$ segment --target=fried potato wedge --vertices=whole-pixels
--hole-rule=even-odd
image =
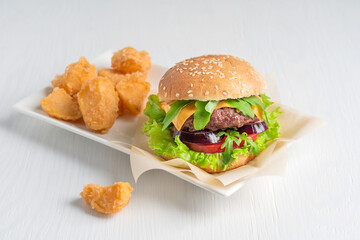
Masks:
[[[129,73],[136,72],[138,71],[143,72],[151,68],[151,60],[149,54],[145,51],[139,51],[131,47],[126,47],[116,52],[115,52],[112,58],[112,67],[117,70],[124,73]]]
[[[64,87],[65,79],[65,74],[59,75],[57,74],[54,79],[54,80],[51,81],[51,83],[55,89],[57,87],[62,88]]]
[[[77,101],[64,90],[64,89],[57,87],[53,89],[53,92],[46,97],[41,100],[41,105],[43,110],[51,116],[59,119],[66,120],[74,121],[80,119],[82,115],[81,114]]]
[[[136,115],[140,113],[143,107],[144,103],[145,100],[149,93],[150,89],[150,83],[149,83],[145,81],[137,81],[128,80],[124,81],[120,81],[116,86],[116,90],[119,96],[120,100],[120,105],[121,109],[124,113],[128,113],[132,115]]]
[[[75,63],[68,65],[65,71],[64,76],[63,83],[62,87],[71,95],[74,95],[79,92],[84,82],[97,76],[97,71],[95,65],[91,65],[86,59],[85,57],[80,57],[79,61]],[[53,85],[56,83],[55,80],[59,79],[59,76],[58,78],[56,77],[55,79]]]
[[[87,127],[93,130],[102,132],[103,133],[107,132],[107,130],[111,128],[115,121],[118,115],[118,106],[119,98],[117,93],[115,89],[110,80],[102,77],[97,77],[97,78],[86,81],[83,85],[78,95],[78,101],[81,113],[82,113],[84,121]]]
[[[98,75],[99,76],[104,77],[108,79],[112,82],[114,86],[116,86],[118,82],[127,80],[138,81],[145,81],[147,78],[148,77],[148,73],[146,72],[136,72],[124,74],[114,69],[112,69],[103,68],[99,70]]]

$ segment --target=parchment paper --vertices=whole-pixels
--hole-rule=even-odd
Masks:
[[[132,171],[135,181],[145,172],[154,169],[160,169],[170,172],[176,171],[181,172],[197,179],[204,183],[218,186],[220,182],[222,186],[226,186],[232,183],[243,181],[250,178],[261,176],[279,176],[284,175],[286,167],[287,153],[286,147],[292,142],[302,137],[308,133],[325,124],[323,120],[318,118],[305,115],[296,110],[284,105],[280,104],[280,98],[276,84],[275,78],[273,74],[267,74],[264,76],[268,86],[267,95],[271,97],[271,100],[277,102],[271,106],[271,109],[280,106],[282,113],[279,118],[281,129],[281,134],[280,138],[275,140],[262,152],[253,160],[246,165],[223,173],[210,174],[195,166],[179,158],[166,161],[152,152],[149,148],[147,143],[148,139],[141,131],[144,122],[147,121],[147,117],[143,115],[139,116],[133,145],[131,149],[130,159]]]
[[[135,181],[146,171],[154,169],[161,169],[165,171],[181,173],[193,178],[196,178],[207,185],[216,186],[226,186],[233,183],[243,181],[250,178],[261,176],[280,176],[285,173],[287,156],[287,148],[288,144],[303,136],[324,124],[323,120],[303,114],[296,110],[281,104],[280,96],[275,79],[274,74],[265,74],[264,77],[267,83],[267,95],[270,96],[272,101],[276,102],[273,107],[280,106],[283,113],[280,115],[279,120],[281,127],[281,137],[270,144],[267,149],[262,152],[253,160],[246,165],[223,173],[211,174],[207,173],[201,169],[179,158],[166,161],[154,154],[149,148],[147,143],[148,139],[141,131],[143,124],[148,119],[142,114],[137,118],[133,118],[136,123],[135,133],[128,136],[133,139],[133,145],[117,140],[115,136],[108,138],[110,142],[120,145],[131,150],[130,159],[132,171]],[[155,93],[160,79],[167,69],[167,68],[154,64],[150,70],[148,80],[151,84],[152,93]],[[109,50],[94,61],[98,68],[106,67],[110,67],[110,61],[113,51]],[[124,134],[117,131],[116,134]]]

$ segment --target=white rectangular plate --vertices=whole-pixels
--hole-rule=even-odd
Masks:
[[[130,150],[137,124],[136,117],[130,117],[130,116],[118,118],[112,128],[105,134],[98,134],[87,129],[82,121],[70,122],[59,120],[51,117],[43,111],[40,105],[40,100],[48,95],[52,91],[52,87],[47,87],[19,101],[14,107],[18,111],[24,114],[46,122],[74,133],[85,137],[125,153],[130,154]],[[229,196],[231,195],[243,186],[244,182],[236,182],[225,187],[219,184],[219,186],[211,186],[204,183],[193,177],[186,174],[172,171],[171,171],[170,167],[168,172],[203,189],[225,196]],[[159,65],[153,64],[151,69],[149,71],[149,76],[147,80],[152,84],[152,90],[156,91],[157,86],[160,79],[167,69],[167,68]],[[91,62],[99,68],[109,68],[111,64],[110,62],[113,51],[107,51]],[[116,141],[124,143],[129,146],[118,145],[114,143]]]

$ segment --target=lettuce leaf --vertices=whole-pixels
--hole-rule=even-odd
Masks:
[[[229,164],[240,156],[248,156],[251,146],[235,149],[231,152],[231,159],[229,163],[225,165],[223,153],[208,153],[196,152],[188,148],[178,137],[177,135],[174,140],[169,126],[163,130],[163,121],[165,117],[165,112],[160,108],[158,96],[154,95],[150,95],[145,109],[144,114],[149,117],[148,121],[144,123],[143,131],[149,138],[148,142],[151,149],[158,155],[181,158],[190,163],[202,167],[208,167],[215,171],[218,169],[225,170]],[[260,134],[255,142],[261,152],[263,150],[268,146],[268,142],[280,136],[280,126],[277,120],[279,114],[281,113],[280,108],[276,108],[275,110],[268,112],[268,130]]]
[[[267,148],[269,142],[279,137],[280,135],[280,125],[278,121],[278,116],[282,113],[279,106],[275,109],[267,112],[268,122],[267,121],[268,129],[264,132],[259,134],[258,137],[255,142],[258,146],[260,151],[262,151]]]
[[[160,122],[161,120],[162,122],[166,115],[166,112],[160,107],[159,98],[155,95],[151,95],[148,97],[148,101],[144,110],[144,114],[150,118]]]

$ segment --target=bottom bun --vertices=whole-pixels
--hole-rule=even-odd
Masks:
[[[216,173],[228,171],[242,166],[247,164],[249,162],[255,158],[256,157],[252,154],[250,154],[246,157],[242,156],[240,156],[235,160],[231,162],[225,170],[218,169],[214,171],[214,170],[207,166],[203,167],[196,165],[198,167],[209,173]],[[160,155],[166,160],[170,160],[174,158],[173,157]]]

